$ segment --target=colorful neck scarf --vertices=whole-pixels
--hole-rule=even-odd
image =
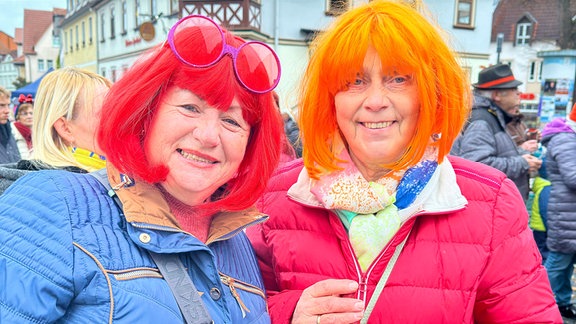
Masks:
[[[398,230],[403,221],[397,211],[409,207],[429,181],[437,166],[437,152],[435,148],[429,147],[420,162],[409,168],[388,174],[376,181],[367,181],[353,163],[346,149],[342,149],[337,158],[346,162],[341,165],[345,169],[325,174],[318,180],[312,182],[311,191],[325,208],[334,210],[348,229],[349,237],[353,248],[362,269],[366,270]]]
[[[32,147],[31,128],[24,125],[20,122],[18,121],[14,123],[14,124],[17,129],[26,141],[28,149],[31,149]]]
[[[106,166],[106,160],[105,156],[96,154],[96,153],[80,148],[75,147],[71,150],[76,161],[85,167],[85,169],[89,171],[93,171],[101,169]]]

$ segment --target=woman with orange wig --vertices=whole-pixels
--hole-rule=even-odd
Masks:
[[[106,168],[88,175],[61,171],[40,171],[21,177],[0,198],[0,323],[34,322],[39,323],[137,323],[270,323],[263,282],[253,250],[244,231],[247,227],[266,220],[266,216],[256,210],[254,205],[279,161],[283,130],[281,117],[274,106],[271,92],[278,83],[280,76],[279,60],[271,48],[262,42],[247,42],[225,30],[207,16],[191,15],[180,19],[170,30],[167,41],[140,59],[112,88],[105,98],[96,142],[106,156]]]
[[[256,251],[267,289],[272,323],[510,323],[561,322],[539,254],[528,227],[524,204],[513,183],[501,173],[490,167],[446,155],[469,114],[470,100],[469,83],[454,54],[446,44],[439,30],[424,14],[424,9],[389,1],[373,1],[340,15],[313,43],[312,54],[302,85],[299,120],[304,147],[302,159],[282,166],[272,178],[268,190],[258,204],[259,209],[271,217],[268,221],[247,230]]]

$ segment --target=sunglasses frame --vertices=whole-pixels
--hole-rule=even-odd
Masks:
[[[224,56],[228,54],[232,57],[235,76],[242,86],[252,92],[260,94],[267,93],[273,90],[278,84],[280,80],[281,72],[280,60],[274,50],[270,46],[265,43],[257,41],[247,41],[237,48],[226,43],[224,32],[220,26],[215,21],[208,17],[200,15],[189,15],[179,20],[170,30],[168,34],[168,43],[175,56],[183,63],[196,68],[204,68],[209,67],[219,62]],[[195,64],[188,61],[180,55],[174,43],[174,34],[179,25],[187,20],[197,18],[205,20],[214,26],[219,31],[222,44],[223,44],[221,53],[213,60],[215,61],[202,65]],[[277,66],[278,74],[272,85],[266,90],[256,90],[251,88],[243,81],[239,75],[237,65],[237,58],[238,54],[244,47],[254,45],[261,45],[268,49],[274,58]]]

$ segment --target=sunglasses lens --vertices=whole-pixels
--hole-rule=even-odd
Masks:
[[[200,17],[192,17],[183,21],[175,28],[173,38],[173,45],[175,50],[181,59],[194,66],[201,67],[207,66],[213,63],[219,58],[222,53],[224,44],[224,38],[219,28],[210,20]]]
[[[270,91],[278,84],[280,75],[280,65],[277,57],[274,53],[271,48],[261,43],[250,42],[242,45],[237,53],[236,64],[237,75],[240,81],[248,88],[255,92],[261,93]]]

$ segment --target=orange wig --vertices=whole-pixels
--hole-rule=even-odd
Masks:
[[[469,83],[453,52],[447,45],[438,28],[420,13],[407,5],[388,1],[373,1],[367,4],[349,11],[337,18],[329,28],[315,39],[312,48],[312,55],[303,80],[300,102],[299,124],[304,145],[304,162],[311,178],[318,178],[323,169],[329,172],[339,169],[336,157],[331,145],[339,135],[336,119],[334,97],[338,92],[346,89],[348,82],[353,81],[361,70],[367,49],[370,45],[378,52],[384,69],[390,72],[411,73],[417,82],[420,110],[417,130],[401,158],[393,164],[381,166],[388,169],[397,170],[411,166],[421,160],[427,146],[434,145],[438,148],[438,163],[447,155],[469,114],[471,98]],[[435,142],[430,140],[434,134],[440,135]]]

